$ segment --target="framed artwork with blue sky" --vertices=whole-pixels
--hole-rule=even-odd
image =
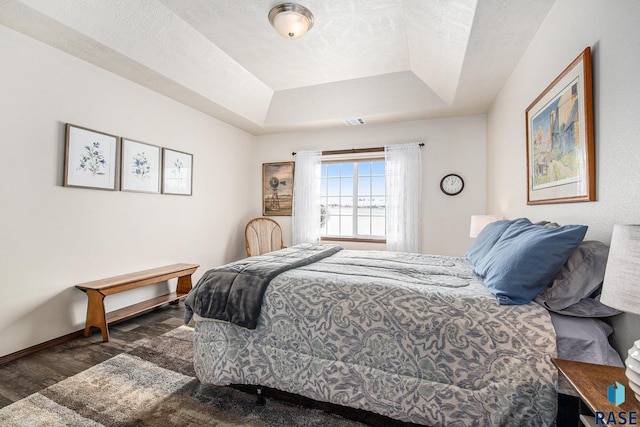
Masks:
[[[527,201],[528,205],[556,203],[595,201],[595,175],[592,80],[590,47],[587,47],[542,93],[526,110],[527,156]]]

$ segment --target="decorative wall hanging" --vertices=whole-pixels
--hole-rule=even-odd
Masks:
[[[190,154],[166,148],[163,148],[163,163],[162,194],[192,195],[193,154]]]
[[[160,182],[161,148],[157,146],[141,142],[123,138],[121,152],[121,184],[120,189],[124,191],[144,192],[153,193],[160,193]]]
[[[110,190],[117,190],[117,185],[119,137],[66,123],[65,169],[64,176],[64,186],[71,187],[79,187]]]
[[[527,201],[528,205],[556,203],[591,201],[596,200],[595,187],[595,176],[592,81],[590,48],[587,47],[544,91],[526,110],[527,154]]]
[[[292,212],[294,169],[294,162],[283,162],[279,163],[269,163],[263,164],[263,177],[262,181],[263,195],[263,215],[268,216],[291,216]]]

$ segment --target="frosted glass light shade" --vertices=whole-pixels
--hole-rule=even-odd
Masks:
[[[496,221],[500,220],[501,218],[497,216],[493,215],[474,215],[471,217],[469,237],[473,238],[477,237],[482,230],[489,224]]]
[[[284,3],[271,9],[268,16],[271,24],[282,37],[289,39],[296,39],[302,37],[308,30],[312,28],[314,22],[312,13],[308,9],[303,6],[291,3]]]

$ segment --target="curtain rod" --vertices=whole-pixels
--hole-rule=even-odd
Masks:
[[[337,150],[332,150],[322,151],[322,156],[329,155],[355,154],[359,153],[378,152],[383,152],[385,149],[385,147],[374,147],[372,148],[351,149]],[[426,144],[422,143],[418,143],[419,147],[421,148]],[[295,156],[297,152],[292,152],[292,155]]]

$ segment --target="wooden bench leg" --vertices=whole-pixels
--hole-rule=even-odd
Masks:
[[[192,288],[192,282],[191,275],[188,275],[180,277],[179,276],[176,289],[176,293],[180,295],[181,294],[186,294],[190,292]]]
[[[88,337],[91,335],[91,326],[96,327],[101,330],[103,342],[109,342],[109,335],[104,304],[104,295],[95,290],[87,290],[88,301],[86,323],[84,335]]]
[[[187,294],[192,288],[192,283],[191,274],[186,276],[182,276],[178,278],[176,290],[176,294],[181,295]],[[170,302],[169,305],[176,305],[179,303],[179,299]]]

